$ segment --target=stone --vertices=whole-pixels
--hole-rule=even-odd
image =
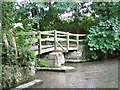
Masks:
[[[70,54],[71,55],[74,57],[81,57],[82,56],[82,52],[80,51],[75,51]]]
[[[49,54],[48,59],[48,65],[57,66],[59,67],[65,63],[65,59],[63,53],[61,52],[53,52]]]
[[[65,59],[77,59],[82,57],[82,51],[80,50],[78,51],[76,51],[70,52],[66,54],[65,55]]]
[[[86,62],[91,60],[77,60],[73,59],[75,60],[70,59],[66,59],[66,62],[69,63],[81,63]]]
[[[8,84],[4,84],[4,88],[3,86],[2,89],[8,88],[12,88],[12,87],[27,81],[30,81],[34,79],[35,74],[35,70],[33,69],[35,69],[33,65],[35,65],[35,63],[33,62],[31,62],[32,66],[30,67],[20,67],[16,65],[14,65],[14,70],[13,67],[7,66],[9,65],[4,65],[4,68],[2,68],[6,70],[3,70],[3,74],[6,74],[4,75],[7,81],[8,80],[11,78],[12,78],[18,83],[14,83],[13,85],[13,81],[8,83],[10,84],[9,85],[11,86],[6,85]],[[14,73],[13,75],[13,72],[9,72],[9,70],[10,70],[13,69]],[[16,88],[15,90],[17,90]]]
[[[38,67],[36,68],[38,72],[39,71],[51,71],[64,72],[71,72],[76,71],[75,67],[67,66],[63,66],[59,67],[56,67],[52,68],[48,67]]]
[[[33,76],[35,76],[35,61],[34,60],[29,62],[31,65],[30,69],[31,68],[30,74]]]
[[[26,83],[25,83],[16,87],[10,90],[26,90],[24,89],[29,88],[33,86],[38,85],[43,83],[43,81],[38,79],[36,79],[30,82]]]

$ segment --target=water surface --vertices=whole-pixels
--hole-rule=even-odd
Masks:
[[[68,66],[72,66],[76,68],[76,71],[74,72],[66,72],[68,73],[60,72],[43,71],[40,71],[36,72],[36,77],[37,79],[41,79],[43,80],[43,84],[41,85],[35,86],[32,88],[118,88],[118,60],[103,60],[101,61],[96,61],[81,63],[69,63],[69,64],[67,63]]]

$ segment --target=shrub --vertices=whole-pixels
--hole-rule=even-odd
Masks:
[[[112,18],[113,19],[108,20],[105,22],[100,22],[98,26],[92,26],[89,31],[89,34],[86,39],[86,42],[88,46],[90,53],[90,58],[95,59],[100,59],[108,54],[112,54],[115,50],[120,50],[119,43],[120,45],[120,35],[119,37],[120,33],[119,31],[120,27],[119,22],[117,18],[116,19]]]
[[[43,58],[39,58],[41,59],[37,59],[36,66],[39,67],[44,67],[48,66],[46,60]]]

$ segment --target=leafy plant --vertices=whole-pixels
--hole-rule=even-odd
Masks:
[[[90,57],[93,59],[100,59],[108,54],[110,54],[114,52],[112,51],[119,50],[120,50],[120,38],[119,34],[120,34],[119,32],[120,28],[119,22],[117,18],[116,19],[112,18],[113,19],[108,20],[105,22],[100,22],[98,26],[95,26],[91,27],[89,31],[91,33],[87,36],[86,41],[89,48],[90,53]]]
[[[26,66],[30,66],[30,62],[29,64],[30,61],[35,61],[36,60],[36,56],[34,51],[29,49],[31,48],[32,45],[32,42],[35,37],[36,36],[26,35],[26,32],[24,31],[20,31],[18,34],[17,32],[18,36],[16,39],[17,46],[18,50],[18,57],[19,65]],[[19,28],[17,27],[14,29],[16,30]]]
[[[1,86],[0,88],[3,89],[7,90],[6,89],[14,86],[23,81],[24,81],[23,78],[20,80],[19,79],[21,78],[17,77],[16,78],[15,72],[19,72],[17,70],[21,68],[24,64],[28,69],[30,65],[29,61],[35,60],[34,52],[29,49],[31,44],[32,38],[28,36],[25,36],[24,32],[27,31],[27,32],[30,31],[31,27],[30,29],[25,23],[24,28],[15,28],[14,30],[14,24],[19,22],[21,21],[17,21],[16,16],[15,17],[17,10],[16,12],[15,5],[17,3],[13,2],[2,2],[2,21],[1,26],[2,24],[2,29],[0,33],[2,36],[2,66],[1,64],[2,72],[2,76],[0,80],[2,82],[1,84],[2,88]],[[21,33],[21,37],[15,39],[15,35],[19,33]],[[30,77],[28,72],[25,76],[25,78]],[[24,18],[24,22],[28,23],[27,19]],[[19,16],[18,14],[18,17],[20,20]],[[30,40],[25,40],[28,39]],[[18,68],[15,67],[17,66]]]
[[[120,16],[120,8],[119,10],[120,6],[120,1],[116,2],[93,2],[93,4],[91,5],[93,12],[92,16],[94,16],[98,23],[102,20],[103,21],[109,20],[110,18],[114,17],[115,18]],[[96,16],[97,14],[97,18]]]
[[[19,65],[26,66],[31,66],[30,62],[33,61],[37,60],[36,59],[36,56],[34,52],[34,51],[31,50],[26,48],[22,48],[19,52],[19,58],[18,59]]]
[[[48,66],[45,59],[41,58],[39,59],[37,59],[36,66],[39,67],[44,67]]]

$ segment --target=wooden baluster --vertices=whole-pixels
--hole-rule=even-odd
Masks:
[[[54,49],[56,52],[57,48],[57,32],[58,31],[54,30]]]
[[[69,49],[69,32],[67,32],[67,53]]]
[[[47,40],[46,45],[49,45],[49,41],[48,42]],[[48,39],[51,37],[47,36]]]
[[[79,35],[77,33],[76,39],[77,47],[77,51],[79,48]]]
[[[38,41],[39,45],[38,46],[39,50],[37,51],[39,51],[39,55],[42,54],[42,50],[41,46],[42,48],[41,39],[41,31],[39,31],[38,35],[39,33],[39,40]]]

